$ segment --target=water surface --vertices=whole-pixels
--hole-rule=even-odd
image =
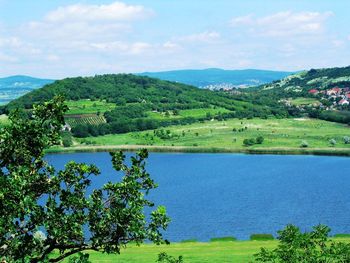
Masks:
[[[350,233],[350,158],[343,157],[280,155],[209,154],[151,153],[146,166],[153,179],[160,185],[150,196],[155,203],[165,205],[172,222],[165,236],[172,241],[196,238],[202,241],[206,241],[213,237],[234,236],[240,239],[248,239],[252,233],[269,233],[274,234],[288,223],[296,224],[304,230],[309,230],[311,226],[321,223],[330,226],[333,233]],[[119,176],[113,170],[108,153],[72,153],[70,154],[51,154],[46,157],[55,167],[62,168],[64,164],[71,160],[79,162],[94,163],[101,169],[102,175],[94,178],[93,187],[99,187],[108,181],[119,180]]]

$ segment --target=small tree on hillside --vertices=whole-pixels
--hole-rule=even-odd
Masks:
[[[67,163],[64,170],[57,171],[44,160],[44,149],[60,143],[60,131],[64,121],[63,114],[67,109],[62,98],[58,97],[49,102],[35,107],[30,117],[16,111],[9,116],[10,124],[2,129],[0,133],[0,215],[0,257],[9,262],[57,262],[71,255],[87,250],[92,250],[110,253],[119,253],[121,247],[132,241],[139,243],[146,239],[159,243],[163,242],[160,230],[166,228],[169,221],[163,206],[150,213],[148,221],[143,211],[154,204],[145,198],[156,185],[145,169],[145,163],[148,153],[144,150],[132,157],[130,166],[125,165],[125,157],[122,152],[112,153],[112,163],[116,171],[120,171],[125,176],[116,175],[116,181],[105,184],[102,188],[93,190],[91,194],[87,194],[87,190],[94,176],[100,175],[97,166],[72,162]],[[80,254],[71,262],[87,261],[88,255]],[[59,254],[49,255],[56,250]]]

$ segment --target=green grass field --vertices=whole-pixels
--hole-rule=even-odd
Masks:
[[[225,113],[230,111],[224,108],[197,108],[199,109],[194,109],[180,110],[178,114],[179,115],[173,115],[172,111],[167,112],[170,114],[167,117],[165,113],[155,112],[147,112],[148,117],[149,119],[164,120],[169,118],[171,119],[178,118],[176,119],[189,117],[198,118],[202,118],[207,116],[207,114],[212,114],[210,115],[214,116],[220,113]]]
[[[70,114],[97,114],[98,112],[103,113],[107,111],[109,111],[115,108],[116,104],[112,103],[108,103],[104,101],[98,101],[84,100],[81,100],[77,101],[67,101],[66,103],[69,108],[69,111],[67,112],[68,116]]]
[[[191,147],[218,148],[231,151],[249,149],[300,149],[301,142],[305,140],[309,145],[308,149],[325,149],[329,151],[333,151],[339,149],[346,149],[350,150],[350,144],[344,144],[343,139],[344,136],[350,136],[350,129],[347,125],[319,120],[313,119],[265,119],[255,119],[243,120],[233,119],[226,121],[209,121],[202,123],[196,123],[191,125],[166,127],[165,130],[170,130],[171,139],[162,139],[154,135],[153,131],[134,132],[123,134],[108,135],[97,137],[91,137],[81,140],[82,142],[87,141],[91,144],[96,145],[114,146],[117,145],[145,145],[175,147]],[[255,138],[262,135],[265,139],[263,144],[257,144],[249,147],[243,146],[243,140],[247,138]],[[338,142],[334,147],[328,141],[333,138]]]
[[[317,99],[313,98],[305,98],[302,97],[298,98],[291,100],[291,104],[296,106],[307,105],[315,104],[319,105],[320,103]]]
[[[205,242],[207,243],[195,242],[173,243],[169,245],[163,245],[159,246],[148,244],[142,245],[139,247],[132,245],[122,250],[120,255],[108,255],[91,251],[90,254],[90,260],[93,262],[101,262],[110,263],[114,262],[123,263],[150,263],[155,262],[159,253],[165,252],[169,255],[176,257],[183,255],[185,263],[245,263],[252,262],[254,254],[260,251],[261,247],[272,249],[276,247],[278,241],[274,240],[272,241],[238,241],[216,242]],[[345,242],[350,242],[350,237],[346,238],[335,238],[335,240]]]

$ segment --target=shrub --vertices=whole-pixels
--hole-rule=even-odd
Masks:
[[[244,139],[243,142],[244,146],[251,146],[255,144],[256,142],[257,141],[253,138],[249,138],[251,139]]]
[[[256,138],[256,143],[258,144],[262,144],[264,141],[264,137],[260,136]]]
[[[253,234],[250,236],[250,240],[262,241],[273,240],[274,240],[274,238],[272,234]]]
[[[332,145],[330,146],[335,146],[336,144],[336,140],[333,138],[329,140],[329,143]]]
[[[305,148],[309,147],[309,145],[307,141],[303,140],[300,145],[301,148]]]
[[[350,137],[346,136],[345,137],[344,135],[343,140],[345,144],[350,144]]]
[[[163,252],[158,255],[158,258],[156,262],[161,263],[183,263],[183,257],[181,256],[177,257],[179,258],[172,257],[174,256],[169,256],[167,253]]]
[[[295,263],[299,262],[308,263],[315,263],[328,262],[337,263],[350,262],[350,244],[329,240],[328,235],[330,230],[327,226],[319,225],[313,228],[311,232],[302,233],[298,227],[289,224],[284,230],[278,232],[278,238],[279,242],[277,248],[269,250],[265,248],[261,248],[260,252],[254,255],[255,259],[255,262],[274,262],[279,263],[286,262]]]

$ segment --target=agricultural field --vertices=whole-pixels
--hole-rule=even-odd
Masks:
[[[66,115],[65,117],[65,121],[72,127],[83,124],[98,125],[106,122],[105,117],[104,119],[103,115],[89,114],[85,114],[81,115]]]
[[[164,112],[147,112],[148,118],[151,119],[161,120],[165,120],[169,118],[184,118],[188,117],[197,118],[203,118],[207,116],[207,114],[214,116],[220,113],[225,113],[230,111],[228,110],[220,107],[216,108],[212,107],[213,108],[202,108],[194,109],[180,110],[177,115],[174,115],[173,111],[168,111],[168,115]]]
[[[145,244],[138,247],[135,245],[131,245],[121,251],[121,255],[109,255],[90,251],[90,260],[93,262],[101,262],[110,263],[114,262],[125,263],[145,263],[156,262],[157,256],[160,252],[165,252],[169,255],[176,257],[182,255],[185,263],[229,263],[233,262],[238,263],[244,263],[251,262],[255,253],[259,252],[261,247],[272,249],[278,245],[276,239],[271,241],[239,241],[217,242],[208,242],[204,243],[196,242],[174,243],[167,245],[162,245],[158,246],[149,244]],[[346,242],[350,242],[350,238],[335,238],[336,241]]]
[[[291,104],[296,106],[311,105],[319,105],[320,103],[317,99],[313,98],[307,98],[299,97],[301,98],[296,98],[292,100],[291,99]]]
[[[175,147],[217,148],[231,151],[248,149],[300,149],[302,141],[307,142],[307,149],[326,149],[331,151],[338,149],[350,149],[350,144],[345,144],[344,139],[345,135],[350,137],[350,127],[347,125],[314,119],[303,118],[293,119],[256,119],[233,119],[225,121],[206,121],[206,122],[180,126],[172,126],[164,128],[162,132],[158,129],[158,133],[152,130],[139,132],[134,132],[123,134],[118,134],[95,137],[90,137],[80,140],[80,142],[97,145],[145,145]],[[264,138],[263,144],[255,144],[248,147],[243,145],[244,139],[256,138],[260,136]],[[334,139],[336,143],[332,145],[330,139]]]
[[[99,100],[93,101],[89,100],[85,99],[87,100],[82,100],[74,101],[70,100],[66,102],[66,103],[69,108],[69,112],[68,110],[67,115],[84,114],[95,114],[102,113],[102,114],[107,111],[109,111],[115,108],[117,104],[113,103],[108,103],[104,101],[97,101]]]

